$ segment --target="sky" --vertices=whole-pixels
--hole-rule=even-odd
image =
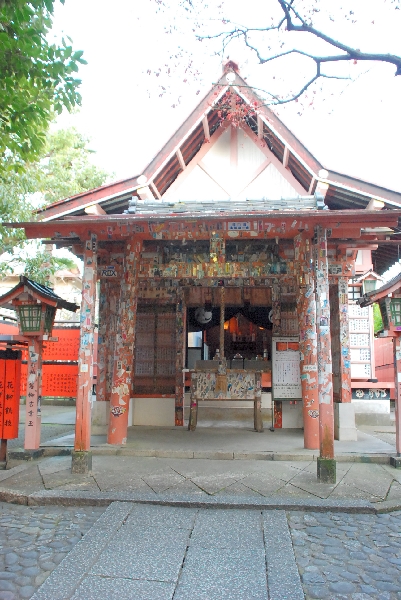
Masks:
[[[93,161],[114,175],[111,179],[121,179],[139,174],[189,114],[220,75],[222,60],[220,56],[213,56],[214,44],[194,41],[192,21],[180,18],[177,0],[164,12],[158,12],[156,0],[115,0],[111,3],[104,0],[66,0],[64,6],[58,3],[55,14],[53,34],[71,36],[74,49],[82,49],[88,64],[80,69],[83,103],[79,112],[59,118],[57,127],[73,126],[90,138],[90,146],[95,152]],[[341,65],[343,74],[355,76],[358,80],[327,81],[322,93],[310,94],[304,102],[280,107],[277,111],[283,121],[326,168],[364,179],[401,192],[398,144],[401,137],[401,77],[394,77],[395,68],[386,64]],[[336,13],[319,15],[320,22],[328,32],[367,51],[401,53],[401,11],[395,11],[391,0],[377,0],[373,3],[360,0],[348,0],[346,6],[355,5],[358,16],[357,22],[340,10]],[[252,85],[266,89],[296,87],[304,63],[297,59],[283,59],[273,67],[258,65],[250,53],[238,45],[227,50],[226,55],[239,63],[241,75]],[[228,15],[234,20],[260,26],[274,13],[276,0],[247,0],[246,4],[229,1]],[[225,26],[217,8],[221,0],[211,0],[208,4],[206,31],[213,33]],[[306,47],[318,52],[321,48],[320,43],[307,40]],[[169,34],[164,31],[173,25],[178,25],[178,31]],[[193,67],[185,70],[191,56]],[[336,11],[342,4],[342,0],[336,0]]]

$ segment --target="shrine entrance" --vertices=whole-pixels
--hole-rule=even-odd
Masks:
[[[208,393],[210,399],[254,402],[256,431],[261,431],[260,413],[264,351],[269,355],[268,341],[282,344],[279,348],[283,381],[274,381],[278,371],[272,359],[273,395],[277,383],[282,383],[279,400],[294,402],[302,399],[302,418],[305,448],[320,449],[320,464],[331,470],[334,453],[334,395],[338,424],[351,404],[350,348],[348,330],[348,282],[355,272],[355,244],[362,245],[361,234],[367,226],[393,226],[399,222],[397,211],[340,211],[330,212],[315,210],[253,212],[252,217],[230,210],[221,215],[217,210],[211,215],[170,213],[169,217],[138,214],[76,218],[73,223],[67,219],[24,225],[30,237],[47,237],[73,246],[84,262],[75,453],[88,452],[90,441],[89,401],[93,383],[96,282],[100,279],[97,409],[102,403],[109,444],[125,445],[133,414],[142,410],[150,420],[140,424],[183,427],[184,423],[187,335],[192,318],[206,322],[210,312],[218,315],[218,334],[205,339],[213,354],[214,386],[206,391],[207,374],[197,377],[201,383],[191,400],[203,400]],[[243,368],[237,369],[230,363],[237,354],[242,355]],[[258,323],[258,310],[266,321]],[[245,360],[259,364],[253,368]],[[331,227],[326,228],[329,214]]]

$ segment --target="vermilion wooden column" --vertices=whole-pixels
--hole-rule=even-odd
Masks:
[[[280,326],[281,318],[280,291],[279,284],[276,279],[272,286],[272,330],[273,336],[279,336],[281,332],[281,324]]]
[[[272,334],[273,338],[281,334],[281,299],[280,288],[278,279],[274,279],[272,287]],[[272,430],[277,427],[278,428],[282,428],[282,402],[280,401],[276,402],[272,392]],[[272,390],[273,393],[274,386]]]
[[[393,339],[394,357],[395,390],[395,415],[396,437],[396,447],[397,457],[401,457],[401,337],[396,333]],[[392,460],[391,463],[394,466],[401,467],[401,460]]]
[[[304,440],[304,447],[308,449],[319,449],[319,406],[317,352],[316,317],[316,302],[314,288],[315,282],[312,265],[311,242],[303,233],[294,238],[295,264],[299,294],[298,303],[299,334],[300,342],[300,362],[303,408]]]
[[[336,482],[336,469],[334,457],[334,418],[332,372],[329,290],[326,229],[321,226],[315,226],[315,245],[314,249],[316,286],[316,319],[318,362],[319,421],[320,455],[318,459],[317,470],[318,478],[323,482]]]
[[[108,435],[108,444],[126,444],[127,436],[129,403],[131,394],[133,374],[133,358],[135,337],[139,263],[142,243],[132,240],[127,243],[124,265],[124,280],[121,284],[121,297],[119,316],[119,325],[116,338],[114,357],[113,377],[110,402],[110,409]]]
[[[183,414],[184,410],[184,395],[185,391],[183,370],[185,366],[186,326],[186,307],[184,301],[183,289],[180,289],[177,296],[176,311],[176,374],[175,397],[175,426],[184,426],[184,418]]]
[[[28,351],[26,413],[25,431],[24,450],[34,450],[38,449],[40,445],[41,425],[41,401],[42,379],[42,348],[43,344],[42,340],[36,337],[32,337],[29,341]]]
[[[348,277],[338,277],[338,283],[339,319],[340,348],[341,346],[340,359],[341,387],[340,393],[341,403],[350,403],[352,398],[351,377],[351,358],[349,332],[349,314],[348,291]]]
[[[83,257],[84,265],[83,269],[82,292],[80,319],[80,345],[78,359],[78,385],[76,405],[76,419],[74,451],[72,457],[72,473],[86,473],[91,469],[92,461],[90,450],[91,418],[91,403],[92,399],[94,352],[94,336],[95,314],[97,270],[97,237],[94,233],[85,243]]]
[[[97,363],[96,399],[96,400],[101,402],[106,400],[106,385],[107,363],[108,345],[109,341],[110,315],[108,298],[109,282],[102,278],[100,281],[99,306],[99,319],[98,340]]]
[[[107,337],[106,372],[106,393],[105,397],[106,401],[110,401],[113,378],[114,359],[116,340],[116,336],[119,320],[119,313],[121,289],[121,281],[115,282],[114,280],[109,282],[108,287],[108,295],[107,299],[108,305],[108,318]]]

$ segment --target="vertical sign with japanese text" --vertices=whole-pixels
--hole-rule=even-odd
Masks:
[[[13,439],[18,437],[19,415],[20,391],[21,367],[21,352],[8,349],[0,351],[0,435],[1,439]]]

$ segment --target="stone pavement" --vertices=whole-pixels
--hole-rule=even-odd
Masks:
[[[401,596],[401,515],[397,513],[378,515],[271,510],[267,511],[235,509],[201,509],[114,502],[108,507],[93,526],[49,575],[33,596],[32,600],[306,600],[314,598],[337,600],[399,600]],[[25,598],[33,586],[18,587],[19,581],[25,582],[28,567],[24,567],[24,559],[17,560],[12,552],[9,562],[20,570],[5,570],[6,578],[0,580],[0,590],[4,580],[8,586],[0,595],[2,600]],[[67,543],[63,547],[47,544],[44,568],[50,570]],[[32,545],[18,554],[33,556]],[[54,507],[46,507],[50,513],[41,521],[49,522]]]
[[[267,511],[236,509],[200,509],[115,502],[107,508],[32,507],[0,504],[0,600],[114,600],[253,599],[296,600],[317,598],[337,600],[400,600],[401,593],[401,515],[397,512],[382,515],[272,510]]]
[[[337,484],[319,483],[316,476],[316,461],[228,460],[184,459],[149,457],[94,455],[92,472],[86,475],[71,474],[71,456],[46,457],[36,461],[22,461],[16,466],[0,472],[0,500],[32,505],[55,504],[74,505],[107,505],[114,500],[169,504],[177,506],[232,506],[294,509],[298,507],[311,510],[334,510],[365,512],[383,512],[401,509],[401,472],[387,464],[352,462],[337,462]]]

